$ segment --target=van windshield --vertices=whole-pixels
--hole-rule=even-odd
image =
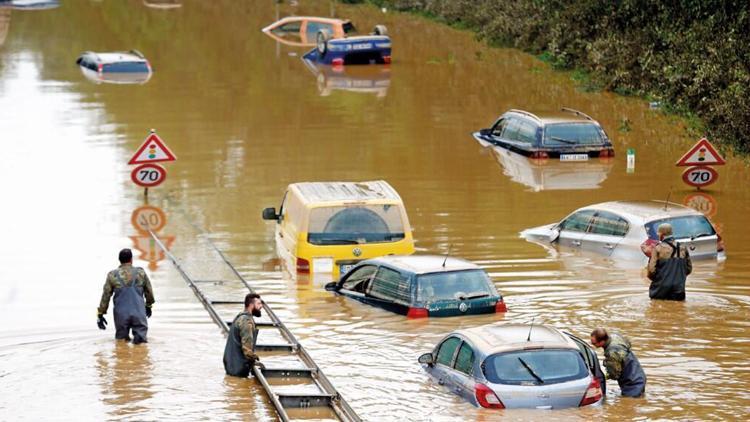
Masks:
[[[706,217],[702,215],[693,215],[689,216],[685,216],[662,219],[653,221],[646,223],[646,228],[649,238],[654,239],[658,239],[657,230],[659,225],[666,223],[670,224],[673,230],[673,234],[676,239],[711,236],[715,235],[716,233],[713,227]]]
[[[428,303],[444,300],[464,300],[474,298],[488,297],[498,295],[484,270],[478,269],[472,270],[433,273],[418,276],[418,291],[417,300],[421,302]]]
[[[361,244],[371,243],[394,242],[404,239],[405,235],[401,209],[399,205],[389,204],[380,204],[378,205],[358,205],[325,207],[313,208],[310,213],[308,236],[308,243],[322,245]]]
[[[590,373],[579,352],[571,349],[536,349],[502,353],[489,356],[482,365],[487,380],[495,384],[501,384],[524,385],[528,384],[541,385],[546,385],[584,378]]]

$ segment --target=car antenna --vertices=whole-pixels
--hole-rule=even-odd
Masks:
[[[672,186],[670,186],[670,189],[664,204],[664,211],[667,211],[667,208],[668,202],[671,196],[672,190]]]
[[[535,317],[533,318],[532,319],[531,324],[527,338],[527,342],[531,341],[530,340],[531,332],[533,328],[533,325]]]
[[[444,269],[448,258],[450,255],[452,247],[452,244],[450,244],[448,250],[448,251],[442,264],[442,266]]]

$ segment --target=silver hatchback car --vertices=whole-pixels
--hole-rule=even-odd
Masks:
[[[498,325],[494,324],[455,331],[444,338],[431,353],[426,353],[418,358],[428,373],[449,389],[475,405],[487,408],[527,408],[550,409],[577,407],[600,403],[604,396],[606,386],[596,353],[581,339],[550,326],[542,325],[512,324]]]
[[[658,242],[657,229],[660,224],[667,223],[672,225],[675,238],[678,242],[688,247],[692,259],[712,258],[721,260],[725,258],[723,241],[710,222],[703,214],[691,208],[665,201],[613,201],[586,206],[575,211],[559,222],[524,230],[520,235],[530,241],[544,245],[556,243],[565,247],[598,253],[617,258],[643,260],[650,255],[651,250]]]

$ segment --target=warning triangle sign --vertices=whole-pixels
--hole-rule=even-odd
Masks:
[[[147,163],[162,162],[175,161],[176,157],[169,149],[159,136],[152,132],[141,145],[128,163],[129,165]]]
[[[713,146],[706,138],[703,138],[697,143],[685,154],[679,159],[675,166],[713,165],[724,165],[725,161]]]

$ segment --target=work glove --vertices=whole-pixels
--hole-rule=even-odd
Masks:
[[[97,325],[100,330],[105,330],[108,323],[103,314],[98,314],[98,316]]]
[[[147,318],[150,318],[152,315],[152,308],[150,307],[146,307],[145,309]]]
[[[264,370],[266,369],[264,364],[259,361],[260,360],[255,360],[253,364],[255,366],[260,370]]]

